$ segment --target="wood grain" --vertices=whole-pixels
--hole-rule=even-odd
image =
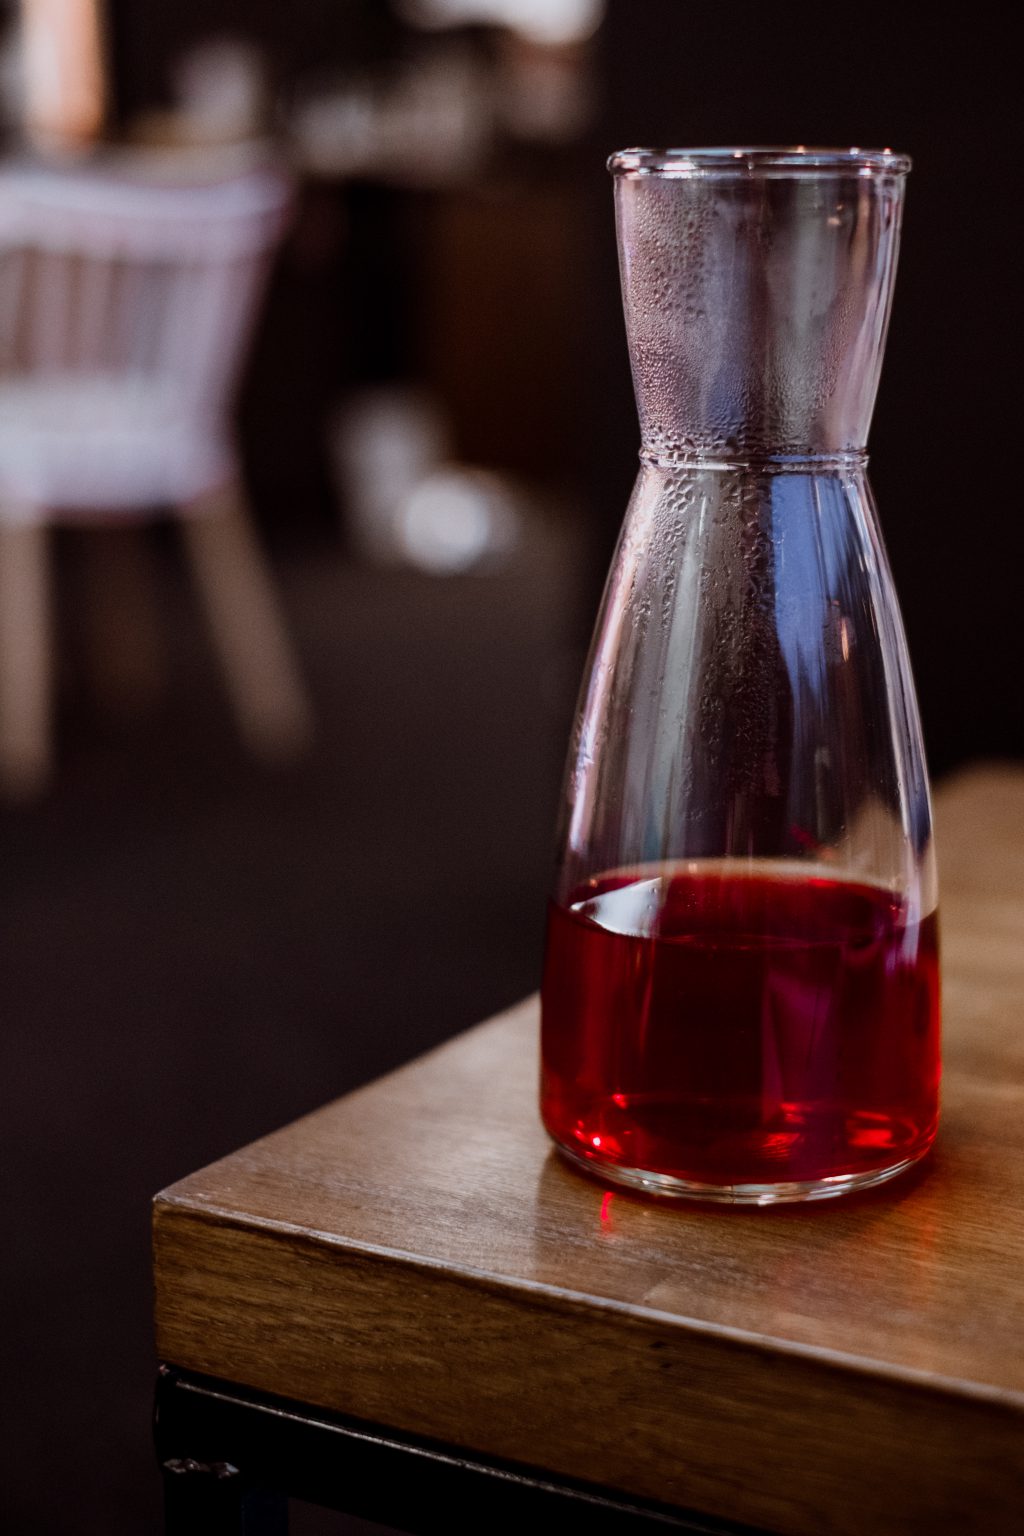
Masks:
[[[536,1005],[533,1001],[169,1189],[155,1202],[157,1348],[171,1363],[475,1449],[792,1535],[1024,1530],[1024,942],[1024,772],[994,767],[960,777],[938,799],[944,929],[947,1067],[941,1140],[924,1172],[876,1194],[820,1207],[756,1210],[665,1207],[606,1190],[565,1168],[551,1152],[536,1115]]]

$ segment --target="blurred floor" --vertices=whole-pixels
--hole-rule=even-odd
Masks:
[[[239,747],[177,546],[156,539],[160,618],[169,646],[164,693],[145,717],[101,715],[78,676],[64,694],[57,787],[34,808],[0,810],[3,1112],[0,1130],[4,1230],[3,1313],[10,1330],[0,1507],[11,1535],[158,1531],[160,1494],[149,1445],[151,1354],[147,1203],[156,1189],[469,1025],[536,986],[553,817],[580,655],[574,578],[581,556],[561,529],[537,527],[501,572],[450,579],[355,569],[331,555],[291,555],[278,574],[320,715],[320,740],[306,763],[271,775],[250,764]],[[73,546],[61,577],[74,589]]]

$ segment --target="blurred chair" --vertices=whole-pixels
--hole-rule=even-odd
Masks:
[[[177,510],[243,736],[263,756],[286,756],[304,741],[311,717],[268,575],[247,514],[229,416],[232,391],[272,253],[283,228],[289,193],[279,177],[263,170],[204,186],[146,182],[91,168],[65,172],[11,167],[0,172],[0,783],[11,792],[30,793],[44,782],[49,768],[52,667],[47,539],[49,523],[134,519],[168,507]]]

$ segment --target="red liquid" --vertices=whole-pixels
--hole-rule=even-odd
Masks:
[[[939,999],[936,915],[914,922],[898,897],[880,888],[809,875],[790,866],[781,875],[723,873],[723,863],[705,863],[685,872],[656,866],[599,877],[550,910],[542,999],[542,1116],[553,1139],[597,1165],[644,1171],[708,1185],[772,1184],[875,1172],[923,1154],[936,1133],[939,1073]]]

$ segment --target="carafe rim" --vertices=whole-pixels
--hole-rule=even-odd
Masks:
[[[676,148],[634,147],[616,151],[607,160],[608,171],[617,176],[652,176],[722,180],[836,176],[903,177],[911,170],[910,156],[888,149],[828,148],[799,146]]]

